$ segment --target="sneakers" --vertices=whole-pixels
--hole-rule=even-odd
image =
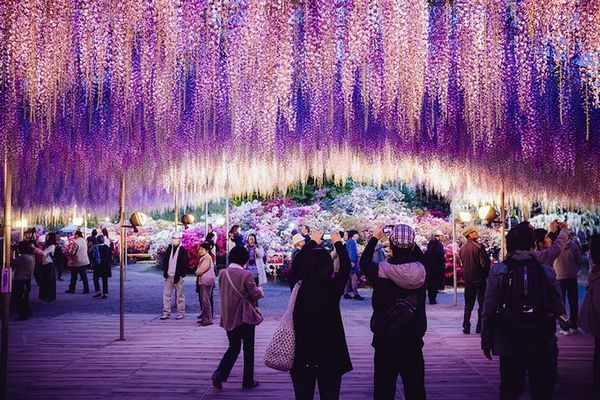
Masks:
[[[470,334],[470,327],[464,327],[463,330],[463,334]]]
[[[92,297],[97,298],[99,298],[103,295],[99,292],[98,292]]]
[[[104,294],[104,296],[103,294],[101,298],[103,299],[107,299],[107,294]]]
[[[568,336],[572,335],[571,329],[567,330],[562,330],[561,328],[560,333],[560,334],[564,336]]]
[[[582,332],[580,328],[573,328],[569,329],[569,331],[571,334],[578,334]]]
[[[184,319],[184,314],[177,314],[176,318],[174,319],[179,320]]]
[[[166,320],[170,318],[170,315],[166,314],[162,314],[160,318],[160,320]]]

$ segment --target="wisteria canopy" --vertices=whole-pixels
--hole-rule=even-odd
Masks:
[[[0,0],[0,145],[14,167],[14,206],[32,209],[53,206],[117,207],[121,176],[125,175],[131,207],[161,207],[171,203],[175,187],[187,203],[228,194],[251,192],[268,193],[313,176],[376,182],[391,180],[422,183],[434,191],[451,196],[497,194],[502,186],[511,200],[562,201],[565,205],[586,206],[600,203],[600,0],[65,0]]]

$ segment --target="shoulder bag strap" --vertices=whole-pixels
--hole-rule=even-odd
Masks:
[[[236,287],[233,282],[229,274],[229,272],[227,268],[225,271],[225,275],[226,275],[234,291],[238,294],[240,298],[245,301],[257,312],[259,312],[258,311],[254,305],[244,296],[242,294]]]

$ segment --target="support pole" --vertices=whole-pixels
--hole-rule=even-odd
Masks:
[[[453,209],[451,218],[452,222],[452,252],[453,274],[453,292],[454,306],[458,306],[458,300],[457,269],[456,250],[457,246],[456,237],[456,227],[455,212]]]
[[[120,200],[119,214],[120,218],[120,282],[119,301],[120,331],[119,340],[125,340],[124,319],[124,281],[125,277],[126,249],[125,226],[125,215],[124,211],[125,201],[125,177],[123,176],[121,181]]]
[[[229,194],[227,194],[226,201],[226,253],[226,267],[230,266],[229,265],[229,236],[230,224],[229,213],[230,203]]]
[[[4,163],[4,194],[5,198],[4,205],[4,229],[3,252],[3,267],[2,276],[10,280],[11,278],[10,269],[12,217],[12,167],[8,160],[8,156],[5,152]],[[7,383],[8,357],[8,324],[10,308],[10,291],[11,281],[6,281],[6,290],[2,290],[1,296],[2,302],[2,328],[1,337],[0,364],[1,368],[0,379],[0,399],[7,399],[6,391]]]
[[[24,239],[24,227],[23,212],[21,208],[20,215],[20,219],[19,223],[20,227],[20,239],[18,240],[23,241]]]
[[[209,200],[205,199],[204,209],[205,213],[205,224],[204,235],[206,238],[208,227],[208,201]]]
[[[505,259],[506,253],[506,235],[505,228],[506,218],[506,214],[505,195],[503,187],[502,189],[500,199],[500,214],[501,224],[500,228],[501,242],[501,253],[500,255],[501,261]]]
[[[178,211],[179,213],[178,204],[178,191],[176,188],[174,191],[174,218],[175,228],[176,232],[178,229],[178,225],[179,221],[178,220]]]

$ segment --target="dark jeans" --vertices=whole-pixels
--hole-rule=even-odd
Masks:
[[[569,307],[569,311],[570,327],[576,330],[578,319],[578,287],[577,278],[570,278],[566,279],[559,280],[563,298],[566,304],[568,299]]]
[[[244,358],[243,381],[244,386],[252,385],[254,381],[254,352],[255,326],[246,324],[243,324],[230,331],[226,331],[229,343],[229,347],[225,353],[215,373],[220,381],[227,381],[232,368],[236,361],[241,349],[243,343]]]
[[[290,375],[293,383],[296,400],[312,400],[314,397],[316,383],[318,385],[319,394],[321,400],[335,400],[339,399],[342,375],[324,376],[320,375],[314,368],[303,368],[292,371]]]
[[[108,295],[108,278],[109,277],[105,276],[100,277],[100,276],[95,270],[93,273],[93,280],[95,292],[98,293],[100,292],[100,279],[102,279],[102,293],[106,295],[107,293]]]
[[[483,304],[485,295],[486,287],[486,282],[480,282],[478,283],[466,284],[464,293],[465,301],[464,317],[463,324],[463,328],[470,328],[471,324],[470,320],[473,309],[477,300],[478,306],[477,328],[480,329],[481,327],[481,316],[483,309]]]
[[[15,280],[13,286],[12,291],[13,301],[18,312],[20,318],[29,318],[32,314],[29,304],[29,295],[31,288],[31,280]]]
[[[55,267],[53,263],[48,264],[44,265],[40,268],[39,287],[39,297],[42,301],[51,302],[56,300],[56,284]]]
[[[83,288],[84,292],[89,292],[89,287],[87,275],[87,268],[90,266],[81,266],[77,267],[71,267],[71,276],[70,280],[69,291],[74,292],[75,290],[77,279],[77,275],[79,274],[83,283]]]
[[[600,391],[600,338],[595,338],[595,343],[593,361],[593,386],[595,391]]]
[[[405,396],[406,400],[422,400],[426,399],[424,378],[425,372],[425,367],[422,349],[423,342],[410,346],[395,347],[381,346],[375,349],[374,366],[374,398],[377,400],[392,400],[396,398],[396,383],[399,374],[403,383]]]
[[[525,378],[528,377],[530,386],[532,400],[552,400],[554,391],[556,371],[554,370],[556,354],[557,349],[555,348],[543,352],[530,355],[509,357],[503,356],[500,357],[500,372],[501,376],[500,395],[500,400],[517,400],[524,390],[525,386]]]

